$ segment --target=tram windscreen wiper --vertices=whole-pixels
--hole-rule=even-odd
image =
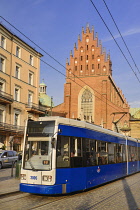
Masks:
[[[39,170],[35,169],[30,159],[28,161],[33,171],[37,171]]]

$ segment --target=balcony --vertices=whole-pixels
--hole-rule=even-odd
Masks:
[[[20,135],[23,135],[24,133],[25,126],[21,126],[9,124],[1,122],[0,123],[0,132],[6,133],[10,133],[10,135],[18,135],[16,134]]]
[[[5,104],[9,104],[13,103],[14,99],[13,99],[12,95],[8,94],[7,93],[0,90],[0,103]]]
[[[42,106],[37,104],[35,104],[31,102],[27,104],[26,105],[26,109],[29,113],[30,112],[38,114],[45,114],[47,107],[46,106]]]

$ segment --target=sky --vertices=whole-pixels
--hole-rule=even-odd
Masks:
[[[94,26],[94,31],[98,33],[99,40],[102,40],[102,45],[110,55],[112,63],[113,77],[116,84],[122,91],[131,108],[140,107],[140,38],[140,0],[105,0],[106,3],[123,37],[132,56],[131,58],[107,10],[103,0],[77,0],[29,0],[0,0],[0,22],[19,37],[36,49],[39,52],[43,54],[42,60],[47,63],[41,62],[40,71],[40,82],[44,81],[47,86],[47,94],[53,97],[54,104],[57,105],[63,102],[65,77],[65,72],[66,60],[70,55],[70,51],[74,49],[74,45],[78,40],[78,36],[82,31],[82,27],[86,28],[87,23],[90,27]],[[102,18],[99,15],[92,3],[94,3]],[[25,34],[32,42],[31,42],[21,34]],[[111,35],[112,34],[120,48],[120,50]],[[103,19],[106,25],[103,23],[102,19]],[[108,29],[110,30],[111,34],[109,33]],[[122,55],[121,51],[123,52],[124,56]],[[20,30],[23,33],[19,33]]]

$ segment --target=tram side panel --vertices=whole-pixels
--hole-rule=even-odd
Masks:
[[[61,183],[62,189],[62,193],[68,193],[72,192],[86,189],[86,168],[82,168],[84,167],[80,168],[66,168],[56,169],[56,185],[60,185]]]
[[[100,165],[91,167],[87,167],[87,188],[88,188],[103,184],[104,183],[115,180],[116,179],[120,178],[124,176],[126,176],[127,170],[127,164],[125,163],[120,163],[116,164]]]
[[[127,165],[128,169],[128,175],[131,174],[135,173],[139,171],[139,159],[138,161],[139,154],[138,143],[133,141],[128,140],[128,147],[127,145],[128,149],[127,147],[128,151],[128,165],[127,163],[128,167]]]

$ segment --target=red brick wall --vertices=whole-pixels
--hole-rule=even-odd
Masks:
[[[120,89],[117,87],[112,78],[112,70],[111,68],[112,64],[110,60],[110,55],[106,56],[106,52],[103,52],[101,44],[98,44],[98,36],[94,37],[94,30],[90,31],[89,27],[87,27],[85,33],[83,28],[82,35],[82,39],[78,38],[78,47],[74,46],[74,55],[70,54],[70,62],[66,64],[66,76],[67,74],[66,83],[64,86],[64,102],[63,106],[57,106],[57,110],[66,113],[66,117],[71,118],[79,118],[78,111],[79,108],[78,103],[78,97],[82,89],[88,88],[92,90],[94,102],[93,107],[94,112],[93,120],[95,124],[100,125],[102,124],[105,128],[112,129],[112,121],[115,121],[121,118],[123,112],[129,112],[129,107]],[[129,114],[126,114],[122,119],[121,126],[123,126],[124,120],[129,120]],[[118,114],[113,115],[114,111]],[[121,112],[120,114],[117,113]]]

